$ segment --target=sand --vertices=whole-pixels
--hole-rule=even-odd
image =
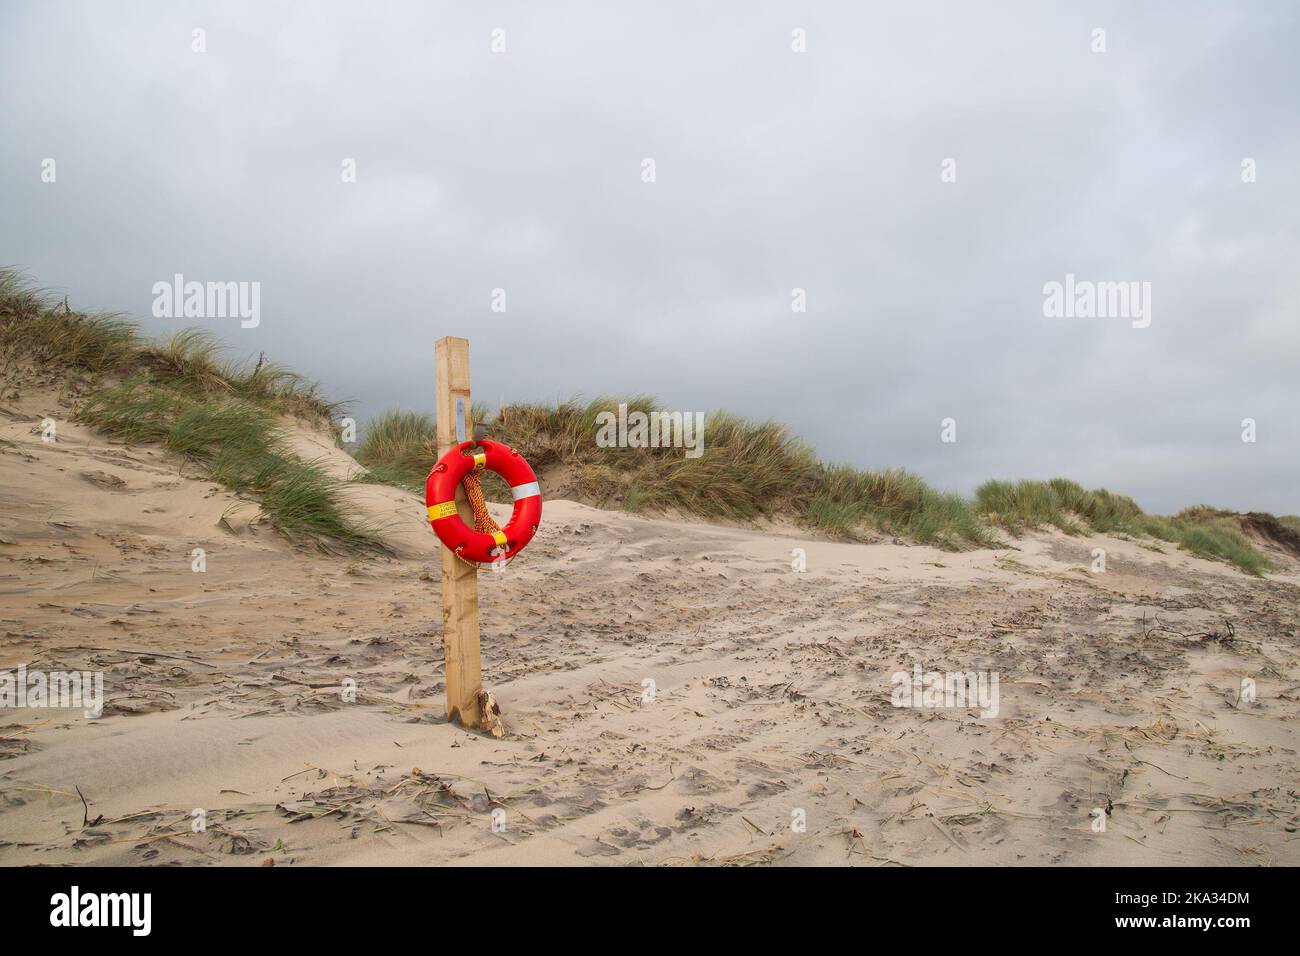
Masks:
[[[1118,538],[1031,534],[994,549],[949,553],[918,545],[833,543],[784,528],[751,529],[645,519],[548,498],[536,541],[504,573],[481,573],[483,679],[502,707],[508,735],[499,741],[445,721],[437,547],[415,495],[358,483],[349,494],[384,528],[393,556],[342,556],[286,542],[248,501],[218,488],[194,468],[154,448],[120,445],[69,422],[56,392],[35,389],[0,408],[0,669],[102,670],[108,703],[97,721],[71,709],[0,708],[0,864],[251,865],[422,864],[1294,865],[1300,863],[1296,695],[1300,568],[1259,578],[1171,549]],[[891,675],[920,664],[924,670],[998,672],[998,715],[966,707],[893,707]],[[356,466],[326,438],[299,426],[294,447],[347,476]],[[58,420],[57,442],[42,443],[39,422],[47,414]],[[1107,571],[1091,573],[1093,548],[1106,549]],[[204,549],[207,570],[193,571],[194,548]]]

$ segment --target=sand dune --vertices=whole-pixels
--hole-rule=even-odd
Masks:
[[[342,557],[289,545],[246,501],[157,449],[117,445],[70,423],[54,392],[32,391],[0,411],[0,667],[105,672],[105,716],[45,708],[0,709],[0,864],[688,864],[1300,864],[1296,692],[1300,684],[1298,568],[1256,580],[1230,567],[1129,540],[1036,533],[999,548],[953,554],[925,547],[809,540],[794,529],[748,529],[639,518],[549,499],[538,539],[505,572],[481,574],[484,681],[502,705],[509,736],[497,741],[448,724],[444,718],[437,545],[414,495],[359,483],[348,493],[382,527],[393,556]],[[923,670],[998,672],[998,715],[981,718],[976,709],[893,707],[891,674]],[[325,438],[298,429],[294,448],[350,478],[355,464]],[[58,419],[57,442],[41,442],[39,420]],[[1106,573],[1090,573],[1093,548],[1106,549]],[[1108,810],[1106,832],[1094,832],[1094,807]],[[1243,677],[1255,682],[1257,700],[1242,700]],[[194,549],[203,549],[207,570],[193,571]],[[357,682],[354,703],[340,690],[346,678]]]

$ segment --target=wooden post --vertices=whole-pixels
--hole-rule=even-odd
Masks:
[[[477,591],[477,567],[459,558],[448,548],[441,547],[441,577],[443,604],[443,634],[448,718],[470,728],[477,728],[481,722],[480,697],[482,690],[478,596]],[[440,457],[455,444],[474,437],[471,407],[468,339],[444,336],[435,343],[437,453]],[[456,499],[460,515],[473,527],[473,513],[462,487],[458,485]]]

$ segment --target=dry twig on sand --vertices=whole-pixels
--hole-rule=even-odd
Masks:
[[[1181,632],[1165,626],[1158,616],[1154,617],[1154,624],[1148,625],[1145,611],[1144,610],[1142,620],[1144,637],[1149,639],[1154,634],[1162,633],[1188,640],[1198,640],[1204,642],[1230,643],[1235,639],[1235,627],[1230,620],[1224,619],[1224,631],[1214,630],[1205,632],[1193,633]]]

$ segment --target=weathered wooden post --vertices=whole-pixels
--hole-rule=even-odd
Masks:
[[[478,728],[482,718],[480,701],[482,692],[477,567],[445,548],[440,548],[447,717],[465,727]],[[474,437],[471,404],[468,339],[444,336],[435,343],[437,453],[440,457],[456,444]],[[462,486],[456,490],[457,510],[469,525],[473,527],[473,513]]]

